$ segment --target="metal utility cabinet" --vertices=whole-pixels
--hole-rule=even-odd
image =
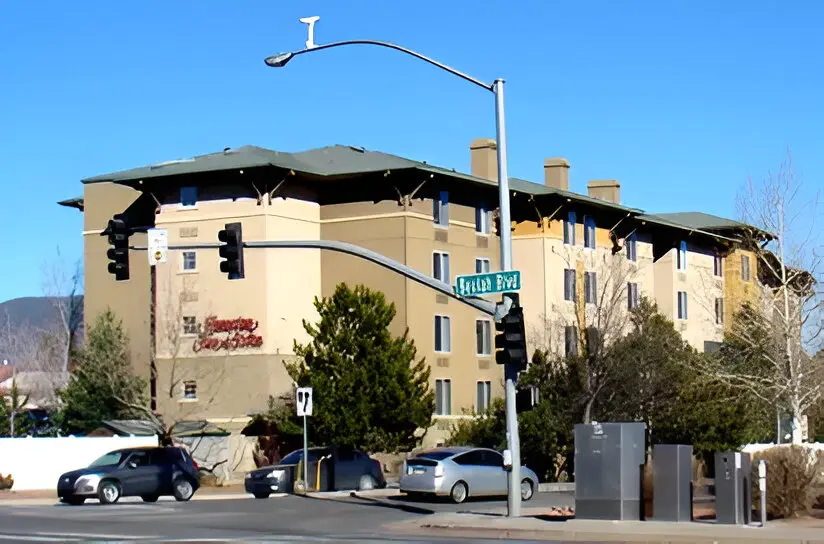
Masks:
[[[716,520],[717,524],[747,525],[751,522],[752,506],[751,473],[751,458],[748,453],[734,452],[715,452],[715,476]]]
[[[645,461],[646,437],[646,425],[642,423],[594,423],[590,424],[576,424],[575,429],[575,515],[577,519],[610,520],[640,520],[643,506],[641,502],[641,482],[642,466]]]
[[[667,445],[662,444],[653,446],[653,517],[654,521],[686,522],[692,520],[692,446],[686,445]]]

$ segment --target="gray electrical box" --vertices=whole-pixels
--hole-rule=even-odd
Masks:
[[[716,520],[717,524],[747,525],[751,522],[752,506],[751,475],[751,459],[749,453],[733,452],[715,452],[715,474]]]
[[[653,446],[653,520],[658,521],[683,522],[692,520],[692,446],[686,445],[667,445],[661,444]]]
[[[646,440],[646,425],[642,423],[594,423],[575,425],[575,518],[580,519],[607,520],[640,520],[642,511],[641,496],[641,482],[642,466],[645,462]]]

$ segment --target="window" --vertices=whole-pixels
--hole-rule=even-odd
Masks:
[[[578,334],[577,327],[573,326],[565,326],[565,356],[578,356]]]
[[[637,238],[635,232],[626,238],[626,253],[627,259],[634,262],[637,261]]]
[[[679,247],[677,254],[677,269],[683,271],[687,270],[687,244],[685,241],[681,241]]]
[[[743,281],[750,281],[750,257],[746,255],[741,255],[741,276]]]
[[[476,354],[480,356],[489,356],[491,353],[491,321],[486,319],[476,320]]]
[[[435,252],[433,255],[433,277],[438,280],[447,284],[450,284],[450,279],[449,254],[441,252]]]
[[[448,191],[441,191],[438,198],[433,200],[433,216],[434,224],[438,226],[447,227],[449,223],[448,210]]]
[[[576,274],[574,269],[564,269],[564,300],[571,301],[576,301]]]
[[[451,351],[451,341],[450,318],[446,316],[435,316],[435,351],[438,352],[447,353]]]
[[[196,381],[185,381],[183,385],[184,385],[183,398],[186,400],[197,400],[197,385]]]
[[[677,295],[678,297],[678,305],[677,309],[678,315],[678,319],[683,320],[687,320],[687,293],[683,291],[679,291]]]
[[[724,302],[723,298],[715,298],[715,316],[716,324],[721,325],[724,323]]]
[[[198,188],[194,186],[188,186],[184,187],[181,187],[179,194],[180,207],[190,208],[192,207],[196,207],[198,198]]]
[[[489,234],[490,230],[490,214],[486,207],[482,205],[476,208],[475,213],[475,229],[477,233],[482,234]]]
[[[436,415],[451,415],[451,379],[437,379],[435,386],[435,409]]]
[[[585,302],[592,304],[597,304],[597,281],[595,272],[584,272],[584,279]]]
[[[714,257],[713,266],[713,270],[714,276],[719,277],[723,277],[723,257],[716,254]]]
[[[477,381],[476,402],[476,413],[483,413],[489,410],[491,398],[491,381]]]
[[[197,269],[197,256],[195,251],[182,251],[182,270],[187,271],[193,271]]]
[[[182,318],[183,322],[183,334],[192,335],[197,333],[197,326],[196,317],[192,316],[185,316]]]
[[[630,311],[637,307],[640,301],[638,291],[638,284],[631,282],[627,284],[628,308]]]
[[[596,229],[595,222],[593,218],[585,215],[584,220],[584,244],[585,248],[596,248],[596,239],[595,241]]]
[[[586,328],[587,352],[591,355],[596,355],[600,350],[601,343],[601,339],[600,330],[596,327],[590,326]]]
[[[575,245],[575,229],[577,221],[576,214],[574,211],[569,211],[567,217],[567,218],[564,222],[564,243],[566,244]]]
[[[475,258],[475,274],[486,273],[490,273],[490,260],[487,258]]]
[[[130,468],[135,468],[144,466],[148,466],[150,463],[150,459],[149,452],[145,451],[134,451],[129,457],[127,461],[126,466]]]

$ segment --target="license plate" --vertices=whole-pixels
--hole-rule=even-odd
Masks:
[[[423,474],[425,473],[425,469],[423,468],[414,468],[413,473],[416,474]]]

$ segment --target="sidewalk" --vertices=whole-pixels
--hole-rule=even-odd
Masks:
[[[51,505],[59,503],[55,490],[12,491],[0,491],[0,508],[4,505]],[[242,499],[251,498],[250,494],[246,493],[243,484],[221,487],[200,487],[191,500],[219,500]],[[285,494],[274,494],[273,497],[287,495]],[[133,498],[124,498],[120,501],[128,501]],[[161,497],[160,501],[164,501],[167,497]]]
[[[501,514],[437,514],[388,526],[390,530],[407,533],[457,536],[479,538],[502,538],[563,541],[588,541],[667,543],[672,542],[702,544],[732,544],[745,542],[755,544],[824,544],[824,524],[819,520],[802,520],[791,522],[776,521],[768,523],[767,528],[716,525],[711,522],[680,523],[627,521],[596,521],[584,520],[550,521],[544,510],[524,508],[523,517],[511,519]]]

